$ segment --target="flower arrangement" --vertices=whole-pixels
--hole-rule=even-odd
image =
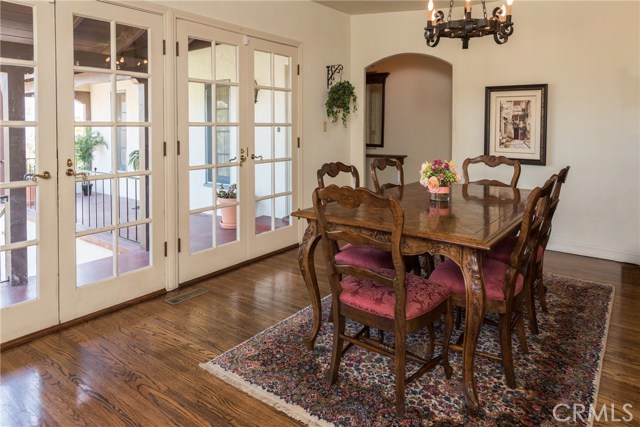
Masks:
[[[223,184],[219,184],[218,187],[217,192],[217,196],[218,198],[229,199],[236,199],[237,197],[237,184],[230,184],[226,189]]]
[[[435,159],[432,163],[426,162],[422,164],[420,171],[420,184],[427,188],[432,192],[437,192],[442,187],[448,187],[461,179],[460,175],[456,173],[456,167],[453,162],[439,159]]]

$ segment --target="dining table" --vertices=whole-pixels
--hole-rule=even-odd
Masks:
[[[483,256],[519,228],[529,190],[476,184],[453,184],[450,189],[450,199],[446,202],[430,200],[430,194],[426,188],[416,182],[384,191],[383,196],[397,198],[401,203],[405,218],[401,244],[402,253],[406,255],[443,255],[455,262],[461,269],[465,282],[466,307],[462,356],[462,370],[463,392],[468,412],[476,416],[480,407],[474,376],[474,360],[477,342],[484,319],[485,292],[482,271]],[[314,261],[316,247],[320,239],[315,212],[313,207],[292,212],[292,216],[307,220],[307,226],[298,250],[299,267],[310,297],[312,308],[312,325],[305,337],[307,348],[312,349],[322,322],[321,301]],[[327,219],[337,228],[358,230],[363,233],[379,236],[391,233],[393,220],[389,212],[381,209],[361,206],[355,213],[334,204],[326,208]]]

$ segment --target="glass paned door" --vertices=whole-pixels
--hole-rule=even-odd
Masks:
[[[60,252],[65,255],[60,260],[61,320],[65,321],[162,289],[166,286],[164,259],[164,191],[162,87],[163,83],[162,16],[98,2],[58,2],[57,9],[58,86],[60,197]]]
[[[178,19],[177,30],[180,54],[177,66],[178,134],[181,148],[178,160],[179,228],[180,241],[179,266],[179,282],[184,282],[297,243],[297,228],[291,225],[290,212],[297,208],[296,186],[297,162],[293,143],[297,130],[297,48],[252,38],[245,38],[240,34]]]
[[[5,342],[58,323],[57,263],[57,199],[55,155],[56,141],[54,136],[56,132],[55,114],[51,114],[50,100],[55,99],[55,79],[51,69],[55,68],[54,45],[54,5],[44,2],[16,2],[0,1],[0,26],[2,33],[0,40],[0,325],[0,341]]]
[[[253,257],[265,254],[291,244],[295,244],[297,240],[297,229],[292,225],[290,213],[297,208],[297,141],[294,149],[294,137],[297,133],[297,49],[293,47],[257,39],[250,43],[253,62],[254,97],[252,131],[253,149],[250,156],[253,191],[248,250],[248,256]]]
[[[244,177],[242,165],[246,161],[247,147],[241,145],[241,93],[243,86],[240,80],[240,35],[183,20],[178,20],[178,41],[181,53],[178,59],[178,131],[181,149],[178,162],[179,174],[179,232],[180,236],[179,273],[181,283],[243,260],[245,250],[242,242]]]

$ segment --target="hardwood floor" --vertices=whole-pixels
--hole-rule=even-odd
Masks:
[[[1,352],[0,426],[42,425],[79,426],[295,426],[299,423],[204,372],[197,365],[218,355],[308,305],[307,293],[297,266],[297,251],[291,250],[167,295],[84,323]],[[628,424],[599,421],[596,425],[640,425],[640,309],[640,267],[595,259],[550,252],[545,259],[545,271],[583,279],[615,284],[616,291],[598,400],[598,404],[615,404],[617,418],[623,417],[622,404],[632,403],[634,420]],[[163,300],[194,288],[208,289],[207,293],[174,306]],[[321,291],[324,296],[329,292],[324,272],[319,270]]]

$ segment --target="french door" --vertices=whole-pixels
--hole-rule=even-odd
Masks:
[[[4,342],[114,305],[165,288],[164,235],[163,92],[162,16],[98,2],[4,1],[0,2],[2,34],[0,40],[0,340]]]
[[[162,16],[154,14],[98,2],[63,2],[56,2],[58,103],[58,169],[60,216],[60,318],[62,322],[165,288],[164,235],[163,83]]]
[[[297,242],[297,233],[290,220],[290,212],[297,208],[296,190],[297,154],[292,143],[297,134],[297,78],[293,71],[297,69],[297,52],[293,47],[246,37],[239,34],[184,20],[177,20],[177,34],[179,53],[177,65],[178,135],[180,151],[178,160],[179,228],[179,281],[184,282],[278,249]]]
[[[54,6],[48,2],[34,1],[11,2],[1,1],[0,6],[0,24],[3,33],[0,39],[0,279],[0,340],[4,342],[56,324],[58,320],[58,283],[57,228],[58,222],[56,173],[56,124],[55,107],[51,104],[55,97],[55,75],[52,71],[55,63],[54,24]]]

